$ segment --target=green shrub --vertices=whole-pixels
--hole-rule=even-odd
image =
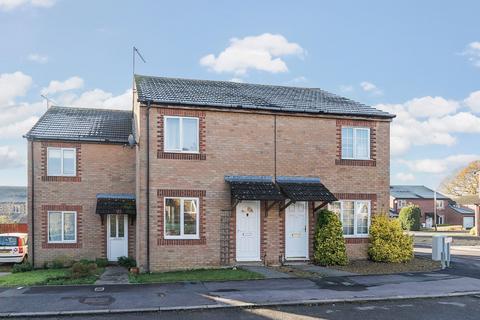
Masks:
[[[401,224],[401,227],[405,230],[413,231],[417,231],[421,229],[420,228],[421,224],[420,223],[421,211],[419,207],[414,205],[409,205],[409,206],[402,208],[399,214],[399,220]]]
[[[121,266],[128,268],[136,267],[136,262],[134,258],[130,257],[123,256],[118,258],[118,264]]]
[[[20,264],[15,264],[12,268],[12,273],[19,273],[31,271],[33,270],[33,267],[31,263],[28,262],[24,262]]]
[[[369,258],[373,261],[378,262],[390,262],[397,263],[410,261],[413,257],[413,238],[403,233],[403,231],[399,221],[395,219],[391,219],[386,215],[377,215],[372,218],[372,222],[370,228],[370,243],[368,251]]]
[[[69,257],[65,256],[58,256],[53,260],[44,265],[46,268],[53,269],[59,269],[69,267],[73,265],[73,262]]]
[[[71,278],[80,278],[94,275],[97,270],[97,265],[91,262],[87,263],[77,262],[72,265],[71,270]]]
[[[108,264],[109,263],[107,259],[103,258],[99,258],[95,259],[95,261],[96,265],[100,268],[105,268]]]
[[[320,265],[326,266],[331,265],[346,265],[348,262],[346,251],[345,241],[343,235],[341,223],[336,214],[327,210],[322,210],[318,215],[314,239],[314,263]]]
[[[471,228],[469,232],[470,235],[475,236],[479,234],[477,234],[477,230],[476,226],[475,226]]]

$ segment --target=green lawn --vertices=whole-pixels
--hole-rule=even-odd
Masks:
[[[158,273],[142,274],[135,275],[131,274],[129,277],[131,283],[165,283],[170,282],[193,281],[216,281],[239,280],[246,280],[263,279],[264,277],[260,274],[239,268],[235,270],[228,268],[224,268],[220,269],[200,269],[180,271],[175,271]]]
[[[69,269],[65,268],[66,269],[43,269],[20,273],[14,273],[0,277],[0,287],[13,287],[22,286],[45,285],[64,285],[87,284],[93,284],[97,280],[99,275],[105,270],[100,267],[96,275],[73,279],[68,277],[70,273]]]

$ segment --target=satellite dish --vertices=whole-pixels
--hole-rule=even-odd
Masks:
[[[130,134],[128,137],[128,143],[130,147],[132,147],[136,145],[135,136],[134,138],[133,134]]]

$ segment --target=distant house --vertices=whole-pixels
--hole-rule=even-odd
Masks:
[[[8,186],[0,186],[0,221],[7,221],[10,223],[27,223],[26,204],[27,200],[26,187]]]
[[[442,224],[461,225],[465,228],[468,229],[474,226],[474,218],[475,212],[473,208],[465,206],[442,194],[437,192],[435,201],[434,190],[420,185],[392,185],[390,188],[390,215],[397,216],[402,208],[411,204],[419,206],[422,212],[421,221],[422,225],[428,228],[433,226],[434,216],[434,207],[436,207],[437,219],[437,224]]]

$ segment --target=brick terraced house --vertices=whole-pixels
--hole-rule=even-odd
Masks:
[[[435,191],[425,186],[419,185],[392,185],[390,188],[390,206],[392,215],[397,216],[402,208],[412,204],[418,206],[421,211],[421,217],[420,221],[424,227],[432,228],[434,225],[435,210],[437,218],[437,224],[461,225],[466,229],[471,229],[474,225],[475,210],[467,206],[455,201],[448,197],[438,192],[434,195]]]
[[[371,215],[389,211],[389,129],[393,115],[319,89],[141,76],[136,75],[133,112],[109,110],[51,107],[26,136],[29,150],[29,221],[33,251],[30,257],[36,266],[62,255],[72,259],[104,257],[114,261],[120,256],[132,255],[142,271],[152,271],[237,264],[254,262],[272,265],[293,261],[308,261],[312,255],[315,218],[321,208],[327,205],[340,215],[350,259],[365,258]]]

